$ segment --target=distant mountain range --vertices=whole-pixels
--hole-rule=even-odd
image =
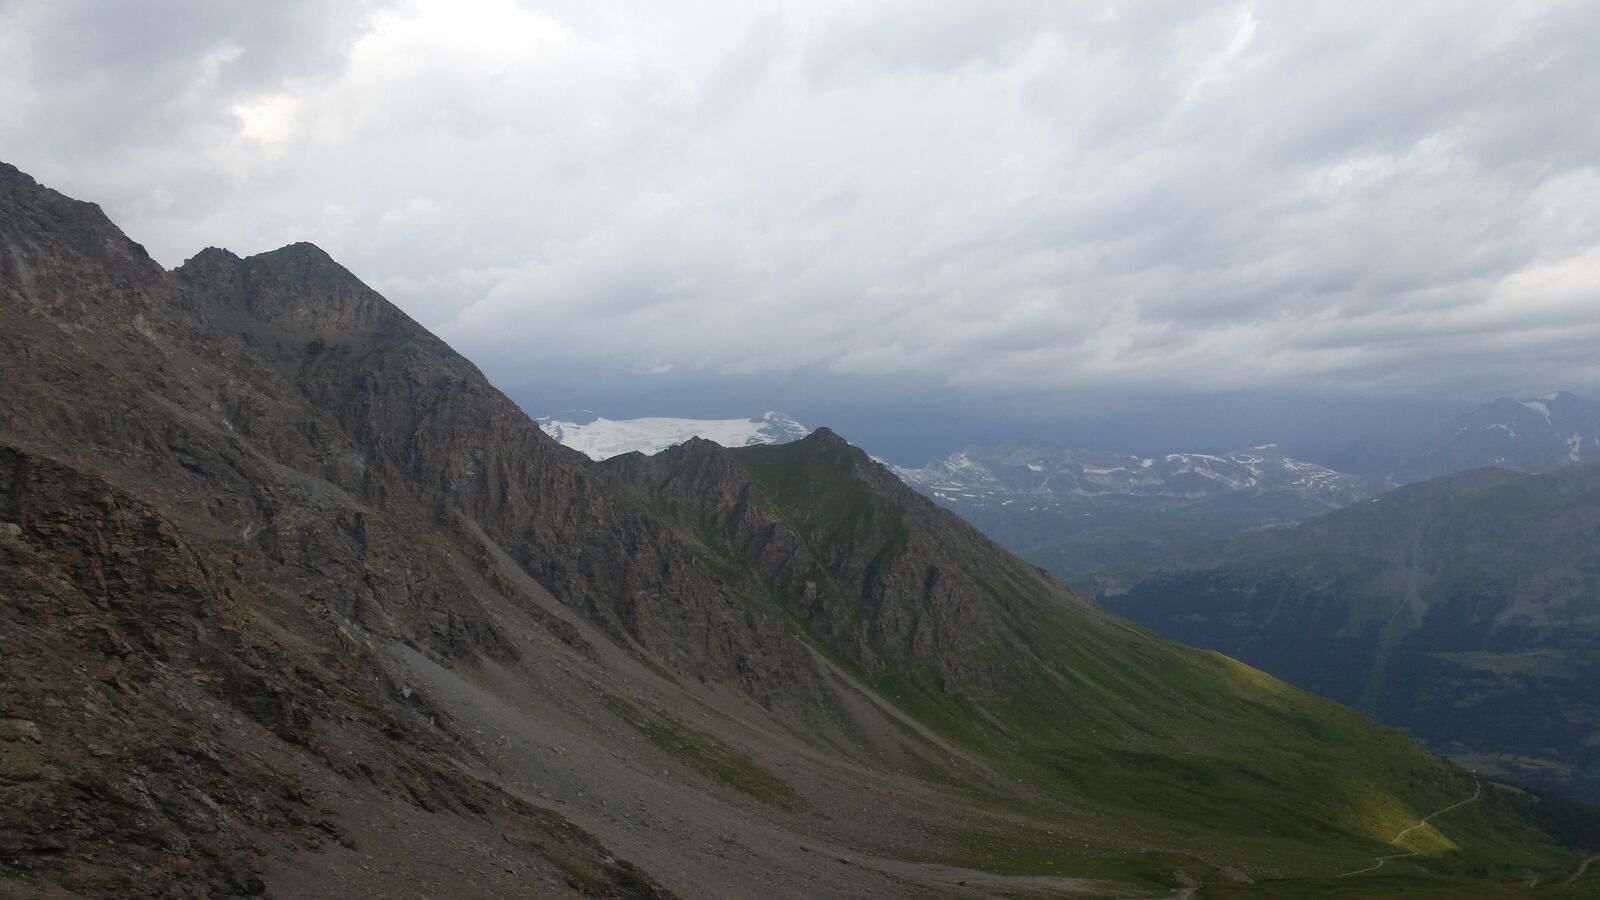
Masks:
[[[1160,562],[1178,549],[1259,528],[1292,524],[1370,496],[1383,487],[1381,483],[1289,457],[1277,445],[1264,445],[1221,454],[1173,453],[1151,457],[1032,443],[970,447],[919,469],[896,468],[902,479],[970,521],[1024,557],[1090,592],[1113,590],[1145,568]]]
[[[973,446],[920,469],[896,468],[904,480],[956,505],[966,501],[1037,505],[1119,496],[1145,497],[1183,503],[1203,502],[1224,495],[1244,492],[1288,494],[1326,509],[1338,508],[1370,495],[1372,487],[1366,480],[1288,457],[1277,445],[1263,445],[1218,455],[1199,453],[1174,453],[1152,457],[1079,449],[1047,444]]]
[[[1292,525],[1376,495],[1397,485],[1475,468],[1498,467],[1520,470],[1545,470],[1600,457],[1600,404],[1560,391],[1537,400],[1498,399],[1456,419],[1427,442],[1407,453],[1359,442],[1335,457],[1348,471],[1288,456],[1278,445],[1269,444],[1218,454],[1183,452],[1149,456],[1074,448],[1041,442],[973,446],[919,468],[899,467],[894,470],[909,484],[958,513],[1019,554],[1082,589],[1098,594],[1115,593],[1176,554],[1259,529]]]
[[[1132,619],[1185,642],[1220,650],[1311,690],[1339,699],[1409,731],[1471,766],[1600,801],[1600,466],[1589,462],[1537,475],[1485,468],[1407,486],[1299,526],[1252,534],[1191,556],[1103,602]]]
[[[587,410],[572,410],[559,416],[540,417],[536,420],[542,429],[559,443],[584,453],[597,461],[632,452],[640,452],[651,455],[694,438],[709,440],[725,447],[734,447],[786,443],[804,438],[810,431],[793,418],[771,410],[759,417],[721,420],[657,417],[613,420],[600,417]]]
[[[1564,391],[1536,399],[1522,400],[1499,398],[1455,419],[1417,451],[1403,458],[1388,478],[1395,483],[1406,483],[1472,469],[1496,466],[1513,468],[1548,467],[1600,457],[1600,404]]]

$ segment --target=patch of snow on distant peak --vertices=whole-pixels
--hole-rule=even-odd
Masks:
[[[696,437],[703,438],[728,447],[785,443],[803,438],[809,431],[791,417],[775,412],[766,412],[761,418],[712,420],[663,417],[612,420],[597,416],[586,422],[545,417],[537,420],[542,430],[560,443],[598,460],[636,451],[651,455]]]
[[[1543,401],[1522,401],[1522,405],[1542,415],[1548,421],[1551,416],[1549,409]]]

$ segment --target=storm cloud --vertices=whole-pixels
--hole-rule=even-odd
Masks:
[[[506,384],[577,384],[586,372],[651,395],[651,384],[906,384],[911,394],[1069,409],[1076,400],[1307,392],[1335,399],[1600,388],[1600,39],[1591,2],[1207,3],[515,3],[505,0],[380,3],[12,2],[0,7],[0,155],[63,191],[95,200],[167,265],[213,243],[250,253],[297,240],[315,241]]]

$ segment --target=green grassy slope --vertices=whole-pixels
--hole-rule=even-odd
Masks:
[[[1474,795],[1475,779],[1394,732],[1339,704],[1306,693],[1225,656],[1173,643],[1100,610],[907,489],[859,451],[828,433],[790,445],[663,453],[649,477],[635,478],[641,500],[686,535],[723,574],[780,610],[816,646],[916,720],[1026,788],[1019,798],[973,786],[963,801],[984,815],[948,825],[942,862],[1011,873],[1085,875],[1167,883],[1176,868],[1213,883],[1222,872],[1292,880],[1298,890],[1368,865],[1379,855],[1416,851],[1418,856],[1387,864],[1381,876],[1398,883],[1452,887],[1455,896],[1489,895],[1533,871],[1558,872],[1578,857],[1528,815],[1530,802],[1488,785],[1482,800],[1464,805],[1391,845],[1390,840],[1428,814]],[[716,491],[705,487],[707,455],[726,452],[734,463]],[[1027,814],[1030,824],[996,830],[987,815]],[[1087,818],[1105,823],[1085,840],[1060,838]]]
[[[1502,776],[1592,801],[1600,800],[1600,748],[1595,739],[1600,706],[1595,686],[1600,670],[1600,557],[1593,551],[1600,522],[1600,465],[1579,465],[1539,475],[1485,469],[1413,485],[1300,526],[1236,540],[1106,601],[1113,608],[1176,639],[1236,654],[1252,664],[1404,728],[1431,746],[1480,769],[1504,772]]]

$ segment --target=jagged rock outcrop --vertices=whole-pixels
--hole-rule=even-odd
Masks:
[[[399,803],[475,817],[522,802],[464,778],[449,748],[456,740],[424,702],[387,674],[383,648],[398,643],[439,659],[512,661],[520,654],[485,603],[528,604],[523,590],[496,576],[483,530],[509,534],[527,522],[497,515],[517,503],[551,516],[538,500],[569,495],[545,486],[498,507],[470,492],[433,500],[423,471],[448,479],[462,461],[449,441],[427,442],[423,414],[364,420],[350,412],[389,392],[352,396],[352,406],[318,406],[345,371],[307,351],[300,336],[316,332],[346,360],[411,340],[442,360],[449,350],[315,249],[299,244],[256,264],[213,249],[187,273],[164,273],[92,206],[67,199],[8,167],[0,172],[0,497],[0,550],[5,674],[0,853],[15,869],[85,894],[200,896],[259,891],[264,848],[347,840],[319,783],[344,790],[342,778]],[[445,406],[451,388],[492,401],[496,396],[468,367],[425,378]],[[571,562],[573,596],[612,596],[613,585],[584,583],[582,567]],[[583,463],[526,426],[528,441],[550,459]],[[535,453],[511,491],[529,488],[543,457]],[[696,655],[696,664],[734,672],[733,662]],[[528,608],[528,616],[562,630],[545,612]],[[604,855],[600,848],[574,845],[575,855]]]
[[[651,520],[616,504],[597,482],[586,458],[553,442],[469,363],[311,245],[299,244],[245,260],[215,249],[202,253],[175,272],[189,304],[243,340],[259,358],[297,388],[350,447],[323,449],[319,466],[325,477],[376,507],[439,519],[459,516],[495,541],[563,602],[688,672],[704,677],[739,677],[753,690],[771,692],[805,676],[776,623],[746,620],[741,604],[674,539]],[[286,464],[303,467],[313,462],[297,456]]]
[[[972,528],[905,485],[895,475],[825,427],[794,444],[729,450],[705,440],[691,441],[652,456],[629,454],[601,464],[616,483],[665,515],[678,514],[687,540],[701,540],[710,552],[726,554],[746,565],[764,594],[769,589],[821,639],[869,674],[891,667],[925,667],[938,671],[946,683],[994,693],[1039,655],[1004,618],[1017,596],[1069,606],[1090,619],[1101,616],[1097,608],[1039,571],[1012,558],[996,559],[992,545]]]

